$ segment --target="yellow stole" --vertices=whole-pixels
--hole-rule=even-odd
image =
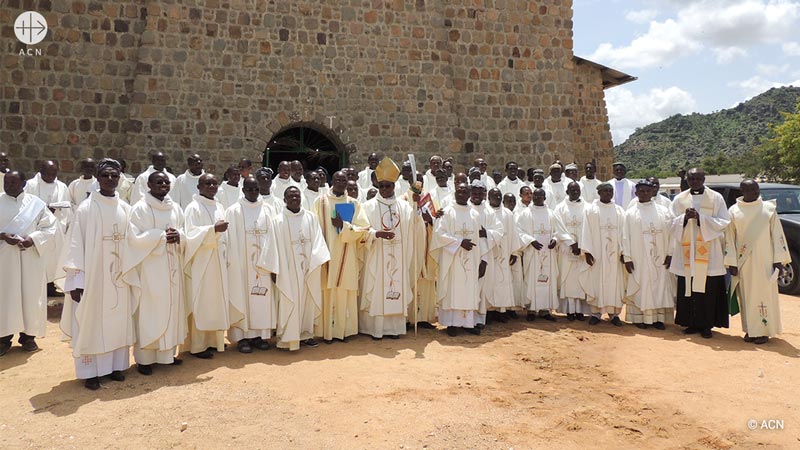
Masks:
[[[690,219],[683,231],[682,238],[682,249],[685,269],[687,274],[685,286],[685,295],[690,297],[692,292],[704,293],[705,291],[711,242],[704,242],[702,235],[702,231],[696,219]],[[712,215],[714,203],[710,189],[706,187],[704,191],[699,210],[701,215]],[[675,200],[681,211],[693,207],[692,196],[689,190],[682,192]]]

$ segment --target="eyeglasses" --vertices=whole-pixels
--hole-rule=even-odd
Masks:
[[[101,179],[103,178],[112,179],[119,179],[120,177],[120,175],[116,173],[102,173],[96,176]]]

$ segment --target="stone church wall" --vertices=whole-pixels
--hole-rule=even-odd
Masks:
[[[126,158],[131,174],[146,168],[148,151],[164,150],[175,173],[183,173],[186,154],[198,151],[206,160],[207,169],[217,172],[244,155],[259,161],[269,139],[278,131],[297,122],[313,122],[339,137],[353,164],[361,165],[372,150],[400,159],[408,152],[423,160],[433,154],[454,155],[458,167],[468,164],[477,154],[485,155],[491,167],[515,158],[525,167],[549,165],[556,158],[566,162],[595,156],[599,163],[610,162],[611,144],[598,70],[574,66],[572,48],[572,0],[379,0],[269,1],[265,0],[105,1],[6,0],[0,15],[2,26],[0,140],[16,166],[31,171],[40,159],[57,159],[66,179],[76,172],[74,164],[79,158],[108,156]],[[43,13],[50,26],[49,36],[40,45],[42,56],[21,56],[11,25],[18,14],[29,9]]]

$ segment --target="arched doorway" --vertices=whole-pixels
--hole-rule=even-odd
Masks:
[[[264,152],[263,165],[277,171],[278,164],[282,161],[300,160],[303,164],[306,171],[322,167],[328,171],[329,176],[339,169],[348,165],[348,156],[343,143],[333,132],[313,122],[301,122],[286,126],[276,133],[268,142]]]

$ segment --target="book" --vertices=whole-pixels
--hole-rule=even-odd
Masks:
[[[437,211],[436,207],[429,193],[425,193],[419,200],[418,205],[420,212],[426,212],[432,217],[436,217]]]
[[[335,212],[341,217],[342,221],[347,222],[351,222],[354,216],[355,210],[355,204],[347,202],[348,203],[337,203],[335,206]]]

